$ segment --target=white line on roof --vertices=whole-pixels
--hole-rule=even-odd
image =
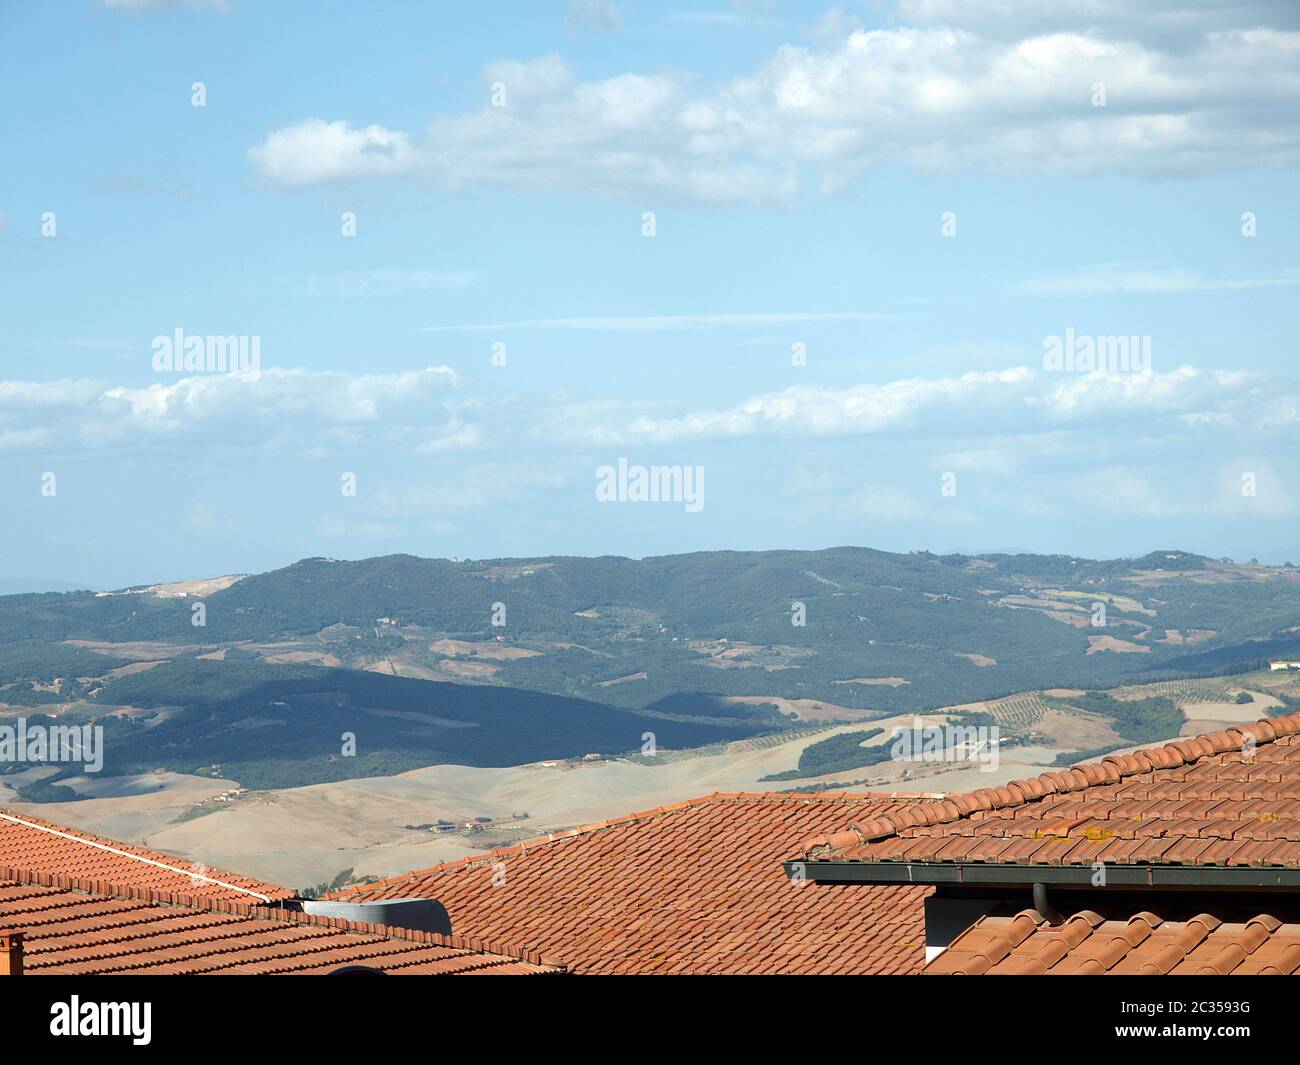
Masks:
[[[65,832],[60,831],[4,813],[0,813],[0,818],[59,837],[172,872],[187,876],[195,880],[200,880],[258,898],[267,903],[272,901],[269,896],[191,871],[186,870]]]

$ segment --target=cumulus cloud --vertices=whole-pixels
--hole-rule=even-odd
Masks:
[[[329,122],[313,118],[272,132],[262,145],[250,149],[249,156],[255,168],[268,180],[286,186],[306,185],[343,178],[352,179],[409,172],[420,161],[406,133],[392,131],[373,124],[360,129],[354,128],[344,121]]]
[[[953,377],[911,378],[839,388],[800,386],[754,396],[728,407],[659,414],[621,404],[563,406],[540,411],[532,431],[534,438],[594,445],[660,444],[762,437],[812,438],[893,433],[901,437],[940,438],[1037,437],[1057,431],[1128,425],[1133,433],[1174,433],[1234,426],[1236,411],[1250,411],[1252,424],[1263,410],[1278,428],[1292,423],[1300,412],[1295,394],[1278,391],[1262,374],[1181,367],[1167,372],[1142,374],[1054,374],[1021,366],[995,371],[974,371]]]
[[[1190,176],[1237,168],[1291,166],[1300,161],[1300,37],[1284,9],[1262,5],[1241,12],[1218,9],[1181,22],[1172,11],[1134,23],[1112,4],[1002,5],[1008,14],[983,25],[966,2],[911,4],[912,24],[842,33],[810,47],[783,44],[752,72],[707,91],[682,72],[630,73],[585,82],[558,56],[490,64],[485,81],[504,85],[506,105],[481,108],[437,117],[419,134],[315,118],[275,131],[249,154],[254,167],[269,181],[291,186],[409,172],[445,186],[553,187],[616,196],[656,194],[705,202],[788,202],[809,182],[833,192],[879,164],[899,162],[923,169]],[[1093,86],[1105,85],[1106,106],[1093,106]]]
[[[79,450],[154,442],[174,438],[220,439],[233,444],[254,446],[271,442],[331,440],[331,434],[352,429],[411,441],[413,449],[432,447],[463,432],[450,398],[460,382],[455,373],[444,366],[391,374],[354,374],[271,368],[255,376],[223,373],[183,377],[142,387],[112,386],[89,380],[62,380],[50,382],[0,381],[0,451],[19,451],[37,447]]]
[[[1240,27],[1271,26],[1277,28],[1300,28],[1300,10],[1289,0],[1150,0],[1137,5],[1128,0],[900,0],[897,9],[899,18],[912,25],[941,25],[975,31],[995,40],[1011,40],[1069,31],[1100,34],[1116,39],[1137,40],[1163,49],[1178,50],[1193,46],[1208,33]]]
[[[916,452],[929,467],[1005,479],[1078,465],[1083,459],[1121,462],[1137,453],[1172,463],[1192,444],[1202,453],[1232,453],[1252,439],[1263,454],[1289,438],[1300,421],[1300,389],[1262,374],[1183,367],[1150,374],[1058,374],[1022,366],[943,377],[916,377],[846,386],[799,385],[714,406],[641,400],[479,395],[446,366],[379,374],[264,369],[257,380],[226,374],[193,375],[137,386],[112,386],[90,380],[0,381],[0,453],[91,451],[190,440],[222,440],[236,446],[280,448],[313,459],[375,443],[402,455],[429,458],[540,455],[571,458],[591,449],[632,448],[772,440],[826,441],[829,456],[840,454],[837,439],[855,438]],[[788,491],[803,491],[817,478],[814,471],[790,483]]]
[[[1266,398],[1266,378],[1261,374],[1245,371],[1205,371],[1188,365],[1167,372],[1146,374],[1086,374],[1050,377],[1052,384],[1029,401],[1056,421],[1074,421],[1122,416],[1144,416],[1211,411],[1226,413],[1243,405],[1250,405]]]

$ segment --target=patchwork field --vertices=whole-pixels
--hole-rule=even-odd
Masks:
[[[347,868],[357,877],[390,875],[554,831],[718,791],[768,791],[791,786],[763,783],[761,778],[792,767],[806,745],[861,726],[838,726],[769,746],[739,743],[717,752],[650,765],[624,760],[487,769],[442,765],[391,776],[259,792],[216,807],[211,798],[235,786],[234,782],[175,776],[122,780],[97,797],[71,803],[22,804],[2,799],[7,806],[132,841],[213,866],[222,866],[301,888],[328,881]],[[872,787],[884,790],[945,790],[963,775],[961,769],[934,772],[928,767],[904,780],[904,767],[890,764],[798,781],[798,791],[869,775]],[[995,773],[972,772],[976,787],[1041,771],[1045,766],[1008,757]],[[476,817],[492,817],[492,826],[469,834],[406,828],[446,820],[460,825]],[[886,732],[913,724],[911,716],[883,720]],[[186,813],[205,803],[208,812],[187,818]],[[942,722],[942,716],[924,715],[923,724]]]
[[[717,791],[814,790],[833,784],[863,790],[941,793],[985,786],[1054,769],[1061,757],[1125,743],[1107,718],[1068,706],[1088,694],[1078,689],[1050,689],[918,715],[897,715],[829,723],[815,710],[768,697],[765,701],[808,715],[796,730],[697,748],[661,751],[654,757],[560,760],[506,768],[435,765],[395,775],[249,792],[221,802],[240,782],[172,773],[65,781],[86,798],[76,802],[24,804],[0,787],[0,803],[217,866],[224,866],[301,888],[326,882],[349,869],[353,878],[386,876],[558,830]],[[794,769],[807,747],[833,737],[882,729],[863,746],[890,743],[895,729],[972,720],[985,713],[1018,742],[1002,746],[992,772],[970,762],[919,764],[892,761],[779,784],[762,779]],[[1182,712],[1185,721],[1162,739],[1258,719],[1296,695],[1297,678],[1265,673],[1133,686],[1110,693],[1121,703],[1168,697]],[[1250,694],[1250,703],[1235,701],[1242,691]]]
[[[1116,749],[1232,725],[1300,704],[1300,676],[1262,671],[1273,658],[1300,658],[1300,571],[1287,567],[1233,564],[1173,550],[1109,562],[1058,555],[942,555],[838,548],[814,552],[712,552],[652,558],[423,559],[403,554],[356,561],[314,557],[268,573],[121,590],[0,596],[0,725],[18,717],[101,724],[105,733],[105,773],[88,780],[75,768],[10,764],[0,776],[0,801],[304,887],[340,874],[374,875],[711,791],[823,788],[956,790],[1037,772]],[[999,756],[995,773],[968,762],[898,762],[884,751],[894,729],[920,720],[986,727]],[[206,626],[191,626],[191,607],[198,598],[206,604]]]

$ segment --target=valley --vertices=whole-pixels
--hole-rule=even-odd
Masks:
[[[11,784],[0,783],[0,804],[222,867],[243,869],[260,877],[305,888],[329,882],[380,878],[577,826],[714,792],[839,790],[936,793],[969,790],[1060,768],[1099,748],[1125,749],[1146,744],[1127,742],[1112,720],[1076,706],[1088,694],[1079,690],[1051,689],[948,707],[929,713],[877,717],[868,728],[861,723],[814,724],[753,739],[641,756],[559,760],[515,766],[430,765],[391,775],[370,776],[290,788],[244,789],[238,780],[162,772],[120,777],[73,778],[66,781],[81,798],[69,802],[23,803]],[[769,778],[794,770],[807,748],[837,736],[882,730],[862,743],[866,749],[885,746],[896,729],[988,718],[998,725],[1007,740],[992,771],[969,762],[908,764],[887,760],[866,767],[777,782]],[[1108,694],[1129,704],[1168,699],[1182,720],[1159,740],[1227,728],[1300,705],[1300,674],[1262,671],[1234,676],[1121,687]],[[23,778],[49,773],[49,768],[27,770]]]
[[[1054,556],[940,556],[843,548],[812,552],[723,552],[645,559],[442,560],[395,556],[352,562],[312,558],[270,573],[161,584],[131,590],[0,597],[0,720],[103,727],[104,771],[9,761],[0,774],[0,803],[301,887],[387,874],[713,791],[835,790],[952,791],[1030,775],[1104,753],[1251,721],[1300,706],[1300,673],[1266,669],[1272,655],[1300,656],[1300,575],[1292,568],[1232,564],[1174,551],[1109,562]],[[958,757],[938,762],[896,761],[886,747],[896,730],[948,723],[996,734],[996,768]],[[207,624],[191,624],[198,601]]]

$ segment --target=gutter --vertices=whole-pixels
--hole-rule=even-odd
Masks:
[[[1031,887],[1037,883],[1094,887],[1097,871],[1090,865],[1051,865],[1035,864],[808,861],[791,860],[782,864],[789,879],[822,883],[911,884]],[[1104,886],[1163,887],[1300,888],[1300,867],[1196,866],[1145,864],[1104,864]]]

